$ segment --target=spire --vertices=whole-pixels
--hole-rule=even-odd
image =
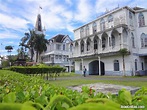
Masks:
[[[43,7],[39,6],[39,9],[36,21],[35,28],[35,33],[38,34],[44,34],[45,36],[45,31],[46,31],[44,26],[44,29],[43,29],[41,17],[41,12],[42,8]]]
[[[38,13],[37,18],[35,27],[35,31],[38,31],[42,32],[43,30],[42,31],[42,26],[41,15],[39,14]]]
[[[35,32],[38,34],[43,34],[42,24],[41,17],[41,13],[40,15],[42,8],[43,7],[39,6],[39,10],[36,21],[35,28]]]

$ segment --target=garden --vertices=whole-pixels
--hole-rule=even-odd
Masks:
[[[118,95],[110,94],[112,93],[106,94],[100,92],[96,93],[95,94],[95,90],[92,89],[87,87],[88,86],[83,86],[81,92],[71,90],[66,88],[67,86],[71,85],[72,82],[75,86],[75,84],[86,83],[93,83],[97,81],[95,80],[92,81],[90,80],[81,79],[81,83],[79,79],[73,80],[59,80],[58,77],[60,78],[65,77],[73,77],[73,72],[72,75],[65,75],[64,73],[60,73],[65,69],[58,67],[51,68],[43,67],[43,69],[40,65],[40,70],[34,67],[32,68],[34,69],[27,67],[28,68],[20,67],[13,67],[9,69],[5,70],[0,70],[0,110],[55,110],[102,110],[100,109],[109,110],[121,110],[125,109],[130,110],[147,110],[147,87],[143,87],[134,94],[131,94],[130,91],[123,89],[118,92]],[[57,80],[44,80],[44,77],[50,76],[50,73],[52,77],[57,76]],[[109,83],[113,83],[115,84],[117,82],[105,81],[100,81],[103,82]],[[64,81],[65,81],[70,84],[63,85]],[[123,84],[126,84],[124,83],[120,81],[122,85]],[[136,85],[137,87],[140,83]],[[130,85],[133,83],[129,83]],[[79,76],[74,75],[77,77]],[[145,83],[144,86],[146,83],[144,80]]]

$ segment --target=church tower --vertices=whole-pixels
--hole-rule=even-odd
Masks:
[[[45,34],[45,31],[44,33],[45,29],[42,28],[41,13],[40,15],[40,12],[37,16],[35,27],[35,30],[36,34]],[[41,6],[40,9],[42,9]]]

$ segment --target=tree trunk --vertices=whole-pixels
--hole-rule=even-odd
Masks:
[[[125,71],[125,66],[124,55],[122,56],[123,58],[123,76],[126,76]]]
[[[38,51],[36,51],[36,62],[38,62]]]

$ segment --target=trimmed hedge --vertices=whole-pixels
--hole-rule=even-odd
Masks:
[[[21,66],[13,66],[9,68],[11,69],[9,70],[17,72],[24,74],[34,74],[49,73],[58,73],[66,71],[65,70],[65,68],[58,66],[48,66],[44,67],[34,66],[27,67]]]

